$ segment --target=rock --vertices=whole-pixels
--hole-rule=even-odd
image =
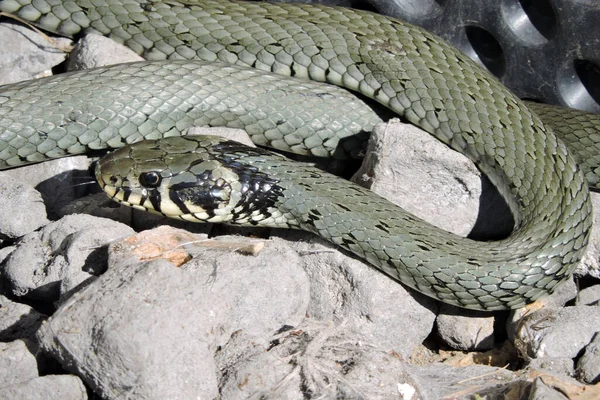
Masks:
[[[51,68],[63,62],[70,47],[71,40],[60,38],[51,38],[45,37],[21,25],[3,21],[0,25],[0,36],[2,40],[2,46],[0,50],[0,85],[51,75]]]
[[[106,37],[95,34],[87,34],[77,42],[72,51],[69,58],[68,70],[80,70],[121,63],[143,61],[144,59],[128,48]]]
[[[34,231],[49,222],[46,216],[46,210],[40,193],[30,186],[17,179],[12,178],[5,174],[0,174],[0,198],[4,207],[0,207],[0,237],[15,239]]]
[[[528,371],[528,379],[534,382],[530,385],[528,399],[544,400],[549,399],[595,399],[600,398],[600,386],[596,385],[592,386],[582,384],[573,378],[555,375],[544,372],[534,371]],[[509,397],[510,398],[525,398],[523,397]]]
[[[518,387],[521,383],[514,373],[505,369],[480,365],[475,365],[464,367],[450,367],[439,362],[423,366],[407,364],[405,370],[409,375],[410,381],[416,389],[420,399],[427,400],[447,399],[494,398],[503,398],[503,394],[512,388]]]
[[[440,338],[452,349],[470,351],[483,351],[492,349],[495,343],[494,326],[494,314],[461,309],[450,305],[442,304],[436,320],[437,331]]]
[[[126,391],[137,398],[212,398],[217,396],[217,373],[213,353],[236,331],[240,330],[263,341],[282,326],[299,324],[305,316],[309,297],[308,280],[292,250],[279,240],[268,241],[259,256],[247,256],[236,253],[230,248],[201,252],[191,261],[178,268],[163,259],[131,264],[122,261],[140,257],[136,254],[111,256],[115,263],[97,280],[73,295],[57,311],[40,329],[38,336],[42,347],[60,361],[64,367],[85,379],[94,391],[105,397],[114,398]],[[129,248],[128,243],[110,246],[115,251]]]
[[[535,358],[530,360],[527,364],[528,369],[532,370],[543,371],[554,375],[571,377],[574,376],[575,372],[574,362],[572,358],[564,357],[545,357],[541,358]]]
[[[49,219],[58,219],[59,210],[67,204],[82,196],[87,192],[87,188],[81,184],[85,182],[95,182],[88,172],[90,161],[87,156],[73,156],[48,161],[41,163],[19,167],[9,170],[0,171],[0,175],[4,175],[9,176],[23,183],[31,186],[41,193]],[[2,196],[2,201],[6,201],[7,196]]]
[[[82,215],[70,215],[22,238],[17,247],[0,265],[0,269],[5,289],[10,291],[13,296],[50,302],[57,300],[60,295],[61,281],[65,278],[69,280],[68,288],[75,286],[100,271],[106,258],[105,246],[114,240],[132,233],[132,229],[122,224],[105,219]]]
[[[512,218],[508,209],[500,197],[494,197],[491,185],[482,183],[481,173],[477,170],[473,163],[460,153],[453,151],[427,133],[413,126],[396,122],[376,125],[370,140],[366,158],[361,168],[351,180],[368,188],[423,219],[441,228],[462,236],[475,233],[487,237],[505,236],[512,228]],[[489,207],[489,212],[480,216],[480,202],[482,206]],[[490,196],[486,200],[481,197]],[[482,184],[486,190],[482,191]]]
[[[103,191],[80,198],[75,199],[70,202],[60,209],[58,213],[60,218],[73,214],[80,214],[91,215],[102,218],[107,218],[130,226],[135,229],[132,220],[132,216],[135,209],[123,206],[111,200]],[[151,214],[144,213],[146,216]],[[94,179],[94,185],[96,184]]]
[[[46,316],[27,305],[11,301],[4,296],[0,295],[0,341],[7,342],[19,339],[30,339],[32,338]]]
[[[88,397],[86,389],[82,382],[78,377],[71,375],[47,375],[49,376],[38,377],[25,382],[2,387],[0,389],[0,398],[15,400],[41,399],[50,400],[63,400],[67,399],[72,400],[87,400]]]
[[[316,237],[304,235],[305,239],[298,240],[302,233],[285,235],[283,232],[280,236],[294,240],[290,244],[302,258],[303,266],[309,277],[311,284],[311,301],[307,310],[308,317],[323,320],[331,320],[338,324],[344,323],[349,329],[354,329],[371,342],[391,347],[407,360],[417,346],[421,344],[431,332],[437,311],[437,306],[434,300],[404,287],[396,281],[378,271],[367,263],[353,258],[337,250],[330,244]]]
[[[577,370],[580,380],[592,384],[596,384],[600,382],[600,331],[598,331],[591,342],[586,346],[584,354],[579,360],[577,364]]]
[[[544,309],[534,312],[523,318],[518,326],[514,341],[521,354],[525,359],[536,358],[576,358],[590,342],[600,327],[600,307],[588,306],[577,306],[560,309]]]
[[[592,192],[590,193],[593,209],[593,224],[590,236],[588,247],[581,262],[576,271],[576,275],[588,275],[600,280],[600,193]]]
[[[542,379],[538,378],[533,381],[531,386],[531,390],[528,400],[568,400],[569,398],[565,396],[561,393],[554,389],[544,383]]]
[[[300,325],[283,330],[273,336],[268,347],[259,346],[249,337],[244,337],[243,332],[236,332],[232,337],[217,353],[217,364],[222,376],[219,383],[221,397],[228,399],[267,398],[302,398],[307,396],[318,398],[398,398],[398,385],[410,383],[410,379],[404,371],[404,365],[399,355],[391,350],[372,342],[349,329],[345,324],[337,325],[308,319]]]
[[[583,289],[579,292],[577,296],[576,305],[583,305],[596,306],[600,305],[600,283]]]
[[[193,127],[188,130],[188,135],[211,135],[220,136],[232,140],[239,142],[247,146],[256,147],[250,138],[247,132],[241,129],[228,128],[222,127]]]
[[[38,369],[35,356],[31,353],[24,341],[17,340],[12,342],[6,343],[0,342],[0,393],[2,389],[7,386],[25,382],[38,377]],[[0,395],[0,398],[8,399],[10,397],[3,397]]]

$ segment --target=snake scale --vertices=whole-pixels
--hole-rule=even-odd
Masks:
[[[97,175],[108,193],[119,199],[186,219],[217,219],[266,225],[299,227],[313,232],[353,252],[410,287],[449,304],[476,309],[491,310],[520,307],[551,292],[574,271],[586,247],[591,225],[591,204],[585,176],[563,142],[531,110],[477,64],[428,32],[394,19],[366,12],[317,6],[201,0],[156,2],[136,0],[0,0],[0,11],[13,13],[45,29],[68,36],[93,30],[123,43],[149,60],[197,59],[249,66],[261,70],[335,84],[372,99],[467,156],[493,181],[515,215],[515,229],[509,238],[494,242],[477,242],[437,229],[364,189],[341,181],[306,164],[297,165],[263,150],[249,150],[234,143],[212,138],[174,137],[159,142],[147,141],[114,152],[98,164]],[[97,123],[97,133],[81,144],[78,140],[90,132],[75,130],[59,151],[60,135],[81,116],[90,115],[75,109],[67,113],[74,118],[66,126],[53,119],[51,112],[24,123],[13,121],[0,134],[0,157],[8,164],[44,158],[37,148],[43,141],[48,158],[85,150],[87,140],[97,138],[113,147],[129,142],[116,134],[135,130],[145,137],[170,135],[181,116],[182,107],[167,111],[163,106],[175,91],[190,83],[180,68],[185,62],[174,62],[169,74],[148,74],[139,82],[154,81],[162,90],[158,96],[140,100],[125,97],[119,105],[128,112],[103,109],[99,121],[118,116],[118,129]],[[0,95],[0,122],[25,111],[19,97],[29,89],[9,88]],[[310,139],[301,135],[272,131],[260,144],[275,139],[295,146]],[[91,84],[79,74],[65,94],[73,93]],[[30,103],[53,103],[41,88],[40,95],[24,94]],[[254,123],[251,113],[239,118],[246,124]],[[67,78],[49,78],[54,87]],[[73,107],[69,100],[58,102],[60,106]],[[175,101],[186,110],[185,98]],[[19,146],[30,147],[19,155]],[[592,167],[587,180],[594,180]],[[117,70],[104,69],[106,76]],[[159,123],[170,118],[174,123]]]

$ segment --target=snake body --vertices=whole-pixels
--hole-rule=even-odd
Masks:
[[[109,174],[108,182],[133,184],[126,174],[144,175],[144,183],[152,183],[150,172],[161,171],[160,183],[176,179],[179,188],[187,187],[174,206],[163,204],[164,196],[149,198],[149,191],[139,193],[136,202],[146,202],[165,214],[179,214],[191,219],[233,218],[220,215],[230,207],[244,221],[284,224],[310,230],[355,253],[407,285],[450,304],[485,310],[520,307],[550,292],[573,272],[586,246],[591,224],[591,206],[585,177],[561,140],[525,105],[482,68],[439,39],[421,29],[390,18],[359,11],[327,7],[207,0],[185,5],[174,1],[158,3],[129,0],[74,1],[59,3],[38,1],[22,5],[14,0],[0,0],[0,10],[15,13],[53,31],[73,35],[83,30],[95,30],[122,42],[149,59],[197,58],[250,66],[262,70],[336,84],[371,98],[469,157],[486,174],[504,196],[515,217],[515,230],[508,239],[482,244],[434,228],[363,189],[344,184],[310,167],[293,167],[282,159],[271,160],[264,152],[247,150],[213,139],[170,139],[163,144],[144,142],[124,150],[136,163],[105,162],[98,175]],[[253,182],[252,205],[262,199],[268,204],[248,217],[242,186],[208,214],[194,199],[201,191],[190,188],[193,183],[202,185],[200,177],[217,186],[208,196],[227,198],[219,188]],[[183,150],[190,153],[178,163],[167,152]],[[135,199],[133,188],[129,185],[129,200]],[[252,173],[238,171],[245,164]],[[255,173],[260,180],[248,181]],[[147,158],[159,154],[167,158]]]

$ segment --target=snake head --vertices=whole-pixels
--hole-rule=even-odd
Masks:
[[[261,157],[271,153],[257,149],[253,149],[223,138],[211,136],[185,136],[143,141],[132,144],[112,152],[98,161],[95,172],[97,181],[110,198],[125,205],[174,218],[198,222],[222,222],[234,224],[273,225],[264,221],[273,216],[271,210],[280,193],[276,181],[258,170],[249,160],[253,158],[260,161]]]

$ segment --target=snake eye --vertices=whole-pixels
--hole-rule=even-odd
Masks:
[[[161,185],[162,178],[159,173],[158,173],[154,171],[144,173],[140,174],[139,179],[140,184],[145,187],[150,188],[155,188]]]

